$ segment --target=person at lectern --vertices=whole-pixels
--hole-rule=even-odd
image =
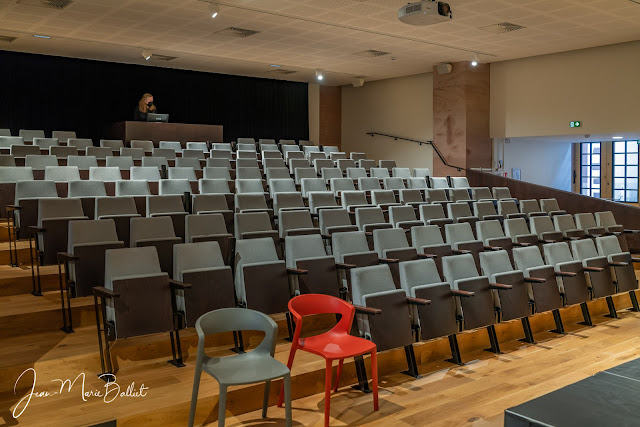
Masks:
[[[156,106],[153,103],[153,95],[149,93],[145,93],[140,100],[134,112],[134,119],[137,121],[147,121],[147,113],[153,113],[157,112]]]

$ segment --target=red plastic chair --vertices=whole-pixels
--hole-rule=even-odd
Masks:
[[[371,369],[374,406],[374,410],[378,411],[378,386],[377,353],[376,345],[372,342],[349,334],[355,314],[355,309],[352,305],[341,299],[332,296],[319,294],[304,294],[291,299],[288,304],[289,309],[295,321],[296,326],[287,366],[291,369],[296,351],[300,349],[323,357],[326,361],[325,386],[325,426],[329,426],[330,400],[332,373],[332,364],[333,360],[339,360],[335,384],[332,390],[337,391],[344,359],[371,353]],[[300,338],[304,316],[328,313],[340,314],[341,318],[334,328],[324,333],[306,338]],[[277,406],[282,406],[283,400],[283,390],[281,390]]]

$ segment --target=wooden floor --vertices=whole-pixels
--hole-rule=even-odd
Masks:
[[[448,341],[442,339],[414,345],[422,378],[415,379],[399,373],[406,368],[403,349],[380,353],[380,410],[373,413],[372,396],[350,388],[356,382],[353,363],[346,363],[338,392],[331,396],[331,425],[375,425],[502,426],[504,410],[640,356],[640,314],[624,310],[630,303],[627,295],[615,296],[619,319],[606,318],[607,308],[602,300],[591,302],[590,307],[595,327],[581,326],[579,307],[562,309],[567,335],[559,335],[546,331],[554,325],[549,314],[533,315],[531,323],[537,344],[527,344],[517,340],[523,335],[518,321],[496,326],[503,353],[498,355],[481,350],[489,345],[485,330],[462,333],[459,338],[464,365],[459,367],[444,361],[448,354]],[[119,426],[159,426],[186,425],[191,395],[197,339],[192,328],[183,332],[186,368],[176,368],[166,362],[171,353],[167,335],[153,336],[118,341],[112,348],[118,371],[117,381],[123,394],[129,385],[134,393],[144,384],[144,397],[119,396],[108,404],[101,398],[81,395],[82,378],[71,391],[44,397],[33,396],[23,414],[16,419],[11,414],[22,409],[36,373],[35,391],[60,392],[55,379],[73,379],[84,372],[85,392],[104,392],[106,384],[96,377],[100,366],[92,298],[74,300],[75,334],[60,332],[59,293],[54,291],[57,282],[55,268],[48,267],[43,270],[47,284],[43,298],[28,294],[31,286],[29,269],[0,266],[0,425],[88,426],[115,420]],[[315,356],[299,352],[292,371],[294,425],[321,425],[323,421],[324,361]],[[281,383],[274,383],[270,397],[269,419],[261,420],[262,385],[231,388],[228,401],[227,425],[284,425],[284,410],[274,406]],[[217,425],[218,389],[214,379],[203,374],[195,424]],[[274,316],[280,328],[275,357],[285,363],[290,348],[283,316]],[[207,352],[214,354],[230,354],[231,337],[226,335],[207,341]],[[309,328],[317,331],[329,326],[334,319],[317,318]],[[246,338],[249,347],[255,346],[261,338],[250,333]],[[14,390],[17,377],[26,370],[25,374]],[[0,242],[0,259],[7,254],[2,252],[5,244]]]

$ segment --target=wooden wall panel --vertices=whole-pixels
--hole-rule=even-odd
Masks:
[[[319,117],[319,145],[337,146],[341,148],[342,116],[342,91],[341,87],[333,87],[321,85],[319,89],[320,106]]]

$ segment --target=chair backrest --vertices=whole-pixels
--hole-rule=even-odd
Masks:
[[[585,230],[592,228],[596,228],[597,226],[595,218],[593,213],[575,213],[575,219],[576,227],[580,229]]]
[[[26,166],[21,167],[9,166],[2,166],[0,169],[0,182],[12,182],[29,181],[33,181],[33,168]]]
[[[400,202],[405,204],[416,203],[425,203],[421,191],[417,189],[406,189],[399,191],[399,196]]]
[[[351,270],[352,295],[353,303],[359,305],[366,305],[365,300],[365,296],[377,293],[394,290],[396,289],[389,265],[383,264],[379,265],[357,268]]]
[[[117,180],[115,186],[115,196],[147,196],[151,195],[147,180]]]
[[[340,320],[336,324],[329,333],[336,335],[349,335],[355,312],[355,308],[347,302],[339,298],[330,295],[318,294],[303,294],[295,297],[289,301],[288,305],[289,309],[296,319],[296,328],[294,340],[300,335],[303,327],[301,317],[312,315],[333,313],[340,316]]]
[[[55,182],[51,181],[43,181],[25,180],[23,181],[17,181],[15,187],[15,194],[14,201],[16,205],[20,205],[20,200],[27,199],[39,199],[47,197],[53,198],[58,197],[58,195]]]
[[[513,214],[517,214],[519,213],[516,202],[514,200],[510,199],[507,199],[503,200],[499,200],[498,203],[498,213],[506,217],[508,215]]]
[[[431,173],[429,168],[414,168],[413,171],[413,176],[419,178],[423,178],[430,177]]]
[[[33,145],[37,146],[41,149],[48,149],[52,146],[56,146],[60,144],[57,138],[53,138],[35,137],[33,139]]]
[[[158,168],[154,166],[135,166],[130,168],[130,180],[137,180],[158,181],[161,179],[160,172]]]
[[[341,199],[342,207],[348,209],[353,206],[359,206],[357,205],[364,206],[369,205],[367,201],[366,195],[364,191],[343,191],[341,194]]]
[[[224,194],[201,194],[197,195],[192,195],[192,211],[196,214],[201,212],[224,211],[229,211],[229,209],[226,197]]]
[[[219,179],[227,181],[231,181],[230,170],[225,167],[205,167],[203,170],[203,179]]]
[[[568,214],[563,215],[557,215],[553,216],[553,222],[554,226],[557,231],[564,231],[575,230],[577,228],[572,215]]]
[[[113,281],[121,277],[156,275],[162,273],[156,248],[153,246],[146,246],[148,247],[132,248],[110,249],[105,251],[105,286],[109,289],[113,289]]]
[[[349,168],[355,168],[356,164],[353,160],[349,159],[338,159],[337,162],[337,166],[340,170],[345,171]]]
[[[538,246],[530,246],[526,247],[513,248],[513,255],[515,264],[517,269],[524,271],[530,268],[544,266],[545,262],[543,260]]]
[[[251,212],[249,213],[240,213],[235,215],[234,228],[234,237],[237,239],[242,239],[244,233],[260,231],[269,231],[273,230],[270,218],[268,212]],[[256,239],[251,239],[249,240],[253,241]]]
[[[52,180],[58,182],[67,182],[81,179],[80,176],[79,170],[77,166],[45,166],[45,174],[44,176],[45,180]]]
[[[40,148],[36,146],[30,145],[10,145],[10,154],[17,158],[20,157],[25,157],[28,155],[40,155]]]
[[[49,149],[49,154],[57,157],[58,158],[66,158],[69,156],[74,156],[78,155],[78,148],[71,146],[50,146]]]
[[[183,273],[192,270],[201,270],[225,266],[220,248],[219,243],[214,241],[205,241],[205,242],[177,244],[173,246],[173,270],[174,280],[183,281]]]
[[[396,226],[400,222],[417,221],[415,210],[412,206],[389,206],[389,219],[390,223]]]
[[[498,200],[504,199],[508,199],[512,198],[510,191],[508,187],[493,187],[492,191],[493,193],[494,198]]]
[[[91,167],[98,167],[97,157],[93,156],[89,156],[85,155],[83,156],[76,155],[72,155],[67,157],[67,166],[73,166],[78,167],[79,170],[90,170]]]
[[[268,182],[274,179],[292,179],[290,174],[288,168],[284,167],[270,167],[265,169],[265,173],[267,181]]]
[[[126,156],[130,157],[135,160],[140,160],[143,158],[145,154],[144,149],[140,148],[125,147],[121,147],[120,150],[120,156],[122,157],[126,157]]]
[[[477,201],[473,203],[474,209],[474,215],[481,219],[481,220],[488,216],[496,216],[497,214],[493,202],[489,201]]]
[[[410,168],[401,168],[395,167],[393,168],[392,169],[392,175],[393,177],[406,178],[410,178],[412,177]]]
[[[384,188],[388,190],[397,190],[404,189],[406,188],[403,179],[399,177],[391,177],[389,178],[383,178]]]
[[[170,216],[159,216],[155,217],[135,217],[130,219],[130,241],[131,247],[136,247],[138,240],[155,239],[160,239],[175,238],[176,236],[174,231],[173,222]]]
[[[77,180],[75,181],[70,181],[68,185],[68,197],[72,198],[77,197],[107,197],[106,190],[104,182],[100,181],[84,180]]]
[[[182,162],[185,164],[188,162],[192,162],[190,164],[192,167],[195,166],[194,160],[198,161],[198,169],[200,169],[200,164],[199,160],[204,160],[206,157],[204,152],[198,149],[182,149],[182,157],[177,157],[176,161],[180,159],[186,159]]]
[[[264,189],[263,184],[261,179],[236,179],[235,184],[236,182],[236,194],[246,194],[255,193],[264,194]]]
[[[606,256],[618,254],[623,253],[617,236],[613,235],[609,236],[596,237],[596,244],[598,252],[601,256]]]
[[[610,211],[606,211],[602,212],[597,212],[594,214],[596,221],[597,226],[604,227],[609,227],[618,225],[612,212]]]
[[[364,231],[364,226],[371,224],[382,224],[386,223],[382,209],[378,207],[373,207],[369,208],[357,208],[355,212],[356,224],[359,230]]]
[[[359,231],[336,233],[332,235],[332,253],[337,262],[344,262],[344,256],[347,255],[359,253],[366,253],[371,252],[369,248],[365,232]]]
[[[357,162],[360,160],[365,159],[367,158],[366,153],[362,152],[351,152],[350,154],[350,158],[355,161]]]
[[[382,187],[381,187],[379,179],[374,177],[361,177],[363,178],[358,178],[358,188],[361,192],[362,191],[381,190]]]
[[[195,214],[185,216],[185,236],[187,243],[191,243],[194,237],[201,236],[228,235],[225,219],[222,214],[214,214],[200,215]]]
[[[386,257],[385,251],[392,249],[405,249],[410,247],[406,235],[405,230],[400,228],[389,228],[385,229],[379,229],[373,230],[374,249],[382,259]]]
[[[212,145],[212,149],[217,150],[226,150],[231,151],[232,149],[232,144],[230,143],[213,143]]]
[[[0,136],[0,147],[3,148],[9,148],[13,145],[20,145],[20,146],[24,145],[24,140],[22,137],[18,137],[7,135],[5,136]]]
[[[493,198],[491,191],[488,187],[474,187],[471,189],[472,193],[472,199],[475,200],[479,201],[486,200],[492,200]]]
[[[268,209],[266,201],[264,194],[260,193],[253,193],[237,194],[236,192],[235,199],[235,205],[236,211],[251,210],[261,209],[266,211]]]
[[[129,156],[106,156],[106,167],[117,167],[121,170],[130,170],[130,168],[134,166],[134,162],[133,157]]]
[[[451,187],[454,188],[461,189],[465,189],[470,188],[470,186],[467,178],[465,177],[451,177]]]
[[[148,152],[150,153],[154,150],[154,145],[152,141],[148,140],[131,140],[130,144],[132,149],[133,148],[139,148],[143,150],[144,152]]]
[[[254,144],[255,146],[255,142],[256,142],[254,138],[243,137],[239,137],[236,141],[237,144]]]
[[[462,254],[464,255],[459,255],[444,257],[442,260],[443,275],[446,281],[449,282],[456,290],[458,280],[470,278],[474,278],[479,276],[473,256],[470,254]]]
[[[287,236],[285,239],[285,257],[288,268],[296,268],[296,260],[319,258],[326,258],[327,255],[322,237],[318,234],[309,234],[311,235]]]
[[[357,168],[353,167],[355,168],[347,168],[346,170],[346,174],[348,178],[354,179],[365,178],[367,177],[367,173],[365,169],[363,168]]]
[[[281,209],[292,209],[292,208],[305,210],[306,208],[301,193],[297,192],[282,192],[278,193],[274,193],[273,198],[273,207],[274,211],[279,215],[281,214]]]
[[[322,209],[318,212],[319,220],[319,224],[322,234],[328,234],[328,228],[338,226],[351,226],[351,222],[348,211],[345,209]]]
[[[560,263],[564,263],[574,261],[573,257],[570,251],[569,246],[566,242],[558,242],[556,243],[544,244],[543,247],[544,257],[548,264],[554,266]]]
[[[332,190],[336,196],[339,192],[346,191],[355,191],[355,187],[352,179],[348,178],[333,178],[329,180],[331,192]],[[323,171],[324,174],[324,168]]]
[[[524,218],[514,218],[512,219],[505,219],[503,224],[504,226],[505,234],[510,237],[532,234],[528,227]]]
[[[284,178],[282,179],[272,179],[267,183],[269,183],[269,187],[272,197],[275,193],[296,192],[296,186],[294,180],[291,178]]]
[[[446,191],[443,189],[435,189],[431,188],[426,190],[426,198],[430,203],[443,202],[448,202],[449,200]]]
[[[95,198],[95,218],[98,219],[105,216],[122,215],[128,215],[139,216],[136,206],[135,199],[132,197],[113,197]]]
[[[324,180],[321,178],[303,178],[300,183],[303,196],[310,197],[310,192],[328,192],[327,187]],[[331,192],[332,196],[334,194]]]
[[[193,181],[197,181],[197,177],[195,171],[192,167],[172,167],[168,169],[168,179],[175,179]]]
[[[68,246],[67,251],[72,254],[75,254],[75,246],[80,245],[84,245],[94,243],[99,243],[101,244],[120,241],[117,234],[115,223],[113,219],[106,219],[102,220],[92,220],[70,221],[68,227]]]
[[[168,158],[164,157],[144,156],[142,160],[142,167],[153,167],[159,170],[163,167],[168,168]]]
[[[313,192],[308,193],[309,203],[309,207],[312,213],[317,214],[320,208],[335,208],[338,206],[334,195],[330,192],[325,191],[319,192]]]
[[[241,265],[279,261],[274,241],[270,238],[260,238],[256,239],[238,240],[236,243],[236,270]]]
[[[449,188],[449,184],[446,177],[431,177],[431,188],[436,189],[447,189]]]
[[[311,179],[311,178],[315,179],[319,178],[314,168],[296,168],[294,172],[294,175],[296,184],[301,184],[303,179]],[[325,188],[326,186],[326,182],[324,179],[320,178],[325,184]]]
[[[313,229],[314,227],[313,221],[310,212],[307,210],[287,210],[283,211],[280,211],[278,220],[280,237],[285,237],[290,230],[305,229]]]
[[[13,155],[0,155],[0,166],[4,167],[8,166],[10,167],[14,167],[16,166],[15,159]]]
[[[513,267],[510,262],[509,255],[506,250],[500,250],[498,251],[480,252],[479,255],[482,273],[490,278],[494,275],[513,271]]]
[[[56,157],[52,155],[29,155],[31,154],[25,156],[25,166],[30,167],[34,170],[44,170],[48,167],[58,167],[58,162]]]
[[[595,258],[600,256],[597,251],[596,246],[593,239],[582,239],[578,240],[571,240],[571,252],[573,253],[574,259],[579,260],[584,260],[590,258]]]
[[[543,211],[548,213],[561,210],[557,201],[555,198],[550,198],[548,199],[540,199],[540,203],[542,210]]]
[[[123,141],[121,140],[101,139],[100,142],[100,147],[110,148],[113,151],[119,151],[124,145]]]
[[[207,142],[187,142],[186,145],[186,149],[192,150],[199,150],[203,152],[208,152],[209,148]]]
[[[195,157],[186,157],[182,156],[184,157],[179,157],[175,159],[175,167],[185,168],[189,168],[193,170],[203,170],[199,159]]]
[[[375,168],[376,166],[376,161],[371,159],[362,159],[357,162],[358,167],[363,168],[369,172],[371,168]]]
[[[445,224],[445,235],[447,243],[452,244],[463,242],[475,241],[476,240],[473,234],[470,223],[457,223],[455,224]]]
[[[395,204],[396,202],[395,196],[393,190],[373,190],[371,193],[372,204],[377,205],[382,205]],[[366,202],[366,197],[365,200]]]
[[[122,175],[119,167],[101,167],[93,166],[89,168],[89,179],[93,180],[106,181],[104,182],[122,180]]]
[[[160,141],[159,144],[159,148],[164,149],[170,149],[174,151],[174,153],[177,153],[182,151],[182,144],[178,141]]]
[[[6,128],[0,128],[0,136],[5,136],[10,137],[11,135],[11,130]]]
[[[62,142],[66,142],[71,138],[76,138],[76,132],[74,131],[52,131],[52,138],[56,138],[60,141]]]
[[[233,155],[231,150],[212,149],[210,152],[210,159],[206,159],[208,160],[207,165],[209,165],[209,160],[216,159],[222,160],[225,159],[229,162],[232,159]],[[211,166],[216,166],[212,164]]]
[[[407,187],[410,189],[427,189],[428,187],[427,183],[426,178],[422,177],[415,177],[413,178],[407,178]]]
[[[476,229],[478,240],[485,242],[489,239],[503,238],[506,237],[504,233],[501,225],[498,220],[488,220],[484,221],[480,221],[476,223]]]
[[[154,148],[152,152],[152,157],[157,158],[164,158],[168,160],[171,159],[176,159],[176,152],[171,148]],[[143,157],[143,161],[144,163],[144,159]]]
[[[158,192],[159,195],[184,195],[184,193],[191,193],[192,191],[191,185],[188,179],[173,179],[162,179],[159,181]]]
[[[230,190],[228,182],[226,179],[200,179],[198,185],[200,195],[201,194],[229,194]]]
[[[249,179],[260,180],[262,179],[262,173],[260,169],[256,166],[257,167],[236,167],[236,180],[245,180]]]
[[[444,242],[440,228],[438,225],[430,225],[424,226],[412,227],[411,231],[412,243],[416,248],[420,248],[426,246],[443,245]]]
[[[420,215],[420,219],[427,225],[427,221],[435,219],[442,219],[447,218],[444,212],[443,206],[440,204],[423,204],[425,205],[420,205],[419,209]]]
[[[459,188],[452,188],[449,192],[450,197],[452,201],[456,202],[465,201],[471,200],[467,189]]]
[[[371,177],[380,178],[386,178],[390,177],[388,168],[372,167],[370,169],[370,175]]]
[[[334,162],[329,159],[323,158],[319,158],[321,159],[317,159],[313,160],[313,166],[318,174],[320,174],[322,169],[325,168],[334,168]]]
[[[520,211],[527,214],[534,213],[542,212],[539,205],[537,200],[533,199],[529,199],[531,200],[521,200],[519,201],[520,207]]]
[[[98,159],[105,159],[113,153],[111,149],[107,147],[101,147],[91,146],[86,148],[86,155],[88,156],[90,155],[95,157]]]
[[[71,218],[83,218],[84,214],[81,200],[72,198],[59,198],[42,198],[38,200],[38,226],[43,227],[43,221],[48,219]]]
[[[458,203],[450,203],[447,205],[448,217],[454,219],[466,217],[470,217],[472,216],[470,208],[468,203],[464,202],[460,202]]]
[[[416,287],[431,284],[442,283],[442,280],[437,269],[436,262],[432,259],[423,259],[419,260],[407,261],[399,263],[400,283],[401,287],[409,297],[413,295],[412,289]]]
[[[542,235],[542,233],[550,232],[554,232],[556,231],[553,225],[552,221],[550,217],[542,216],[537,217],[530,217],[530,228],[532,233],[538,235],[540,238]]]
[[[182,197],[178,195],[160,195],[156,196],[150,196],[146,198],[146,212],[148,217],[159,214],[164,214],[185,212]]]
[[[265,171],[270,168],[287,168],[286,164],[282,158],[271,158],[267,157],[267,158],[263,157],[262,162],[262,166]],[[271,152],[267,152],[265,153],[269,153]]]

